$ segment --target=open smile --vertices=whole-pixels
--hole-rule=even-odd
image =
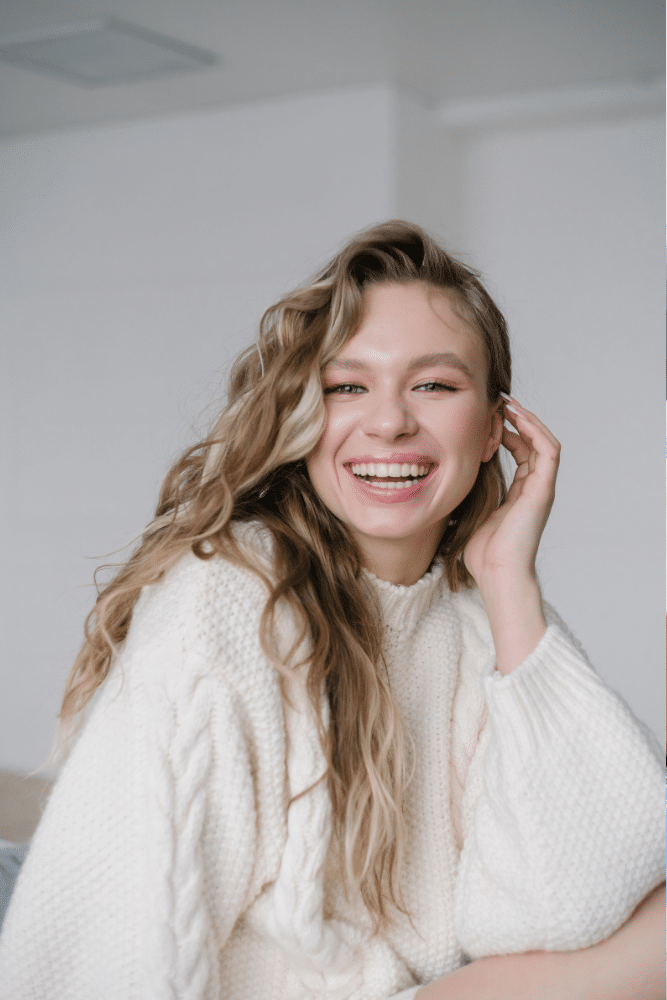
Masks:
[[[347,466],[357,480],[381,488],[392,490],[400,490],[422,482],[430,473],[433,467],[432,463],[422,464],[396,463],[381,463],[368,463],[352,464]]]
[[[357,490],[366,497],[375,501],[392,503],[409,500],[421,492],[424,485],[430,478],[437,465],[429,460],[423,462],[348,462],[344,467],[351,477]]]

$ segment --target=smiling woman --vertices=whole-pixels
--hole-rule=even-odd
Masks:
[[[135,552],[99,596],[65,691],[61,713],[63,768],[28,854],[0,937],[0,997],[4,1000],[139,1000],[150,995],[196,1000],[304,1000],[560,999],[655,1000],[664,994],[664,893],[663,777],[660,755],[648,731],[600,680],[555,612],[543,601],[535,570],[536,551],[553,502],[560,447],[550,431],[510,395],[511,365],[505,321],[474,273],[444,251],[420,227],[395,220],[355,236],[320,273],[265,312],[256,344],[241,355],[231,372],[228,402],[208,438],[185,452],[166,477],[155,514]],[[99,688],[99,698],[72,749],[75,722]],[[508,490],[497,455],[504,447],[517,468]]]
[[[406,585],[416,582],[425,573],[445,532],[452,511],[464,501],[475,484],[482,462],[488,462],[498,450],[502,429],[502,403],[496,386],[489,386],[489,364],[483,338],[455,313],[446,292],[418,280],[405,284],[376,284],[366,291],[360,327],[344,349],[344,356],[335,359],[322,370],[327,416],[327,429],[307,459],[308,474],[320,498],[349,528],[361,552],[364,564],[382,579]]]

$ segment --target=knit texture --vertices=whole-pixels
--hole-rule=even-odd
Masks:
[[[608,936],[664,876],[663,770],[656,741],[617,695],[604,686],[567,630],[549,609],[549,630],[527,660],[505,678],[495,672],[492,639],[478,592],[450,593],[439,565],[409,588],[372,579],[380,597],[385,627],[385,651],[392,693],[414,741],[415,769],[405,800],[408,841],[402,889],[412,922],[401,914],[384,937],[370,937],[370,918],[358,902],[346,900],[331,849],[331,806],[324,781],[290,805],[290,799],[322,776],[325,766],[301,674],[294,679],[289,706],[281,695],[277,672],[262,654],[257,631],[266,592],[257,577],[218,558],[204,562],[188,554],[157,585],[145,589],[135,609],[130,634],[94,704],[76,746],[62,770],[21,871],[0,936],[0,999],[5,1000],[249,1000],[384,1000],[413,997],[417,987],[485,954],[584,947]]]

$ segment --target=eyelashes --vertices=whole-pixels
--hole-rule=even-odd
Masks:
[[[331,386],[324,388],[324,394],[333,394],[350,395],[362,393],[366,391],[364,387],[355,384],[347,383]]]
[[[323,391],[325,395],[333,394],[344,395],[353,395],[365,393],[368,390],[363,386],[352,383],[342,383],[336,385],[325,387]],[[415,386],[412,391],[429,392],[448,392],[453,393],[458,391],[459,387],[446,383],[431,381]]]
[[[441,391],[456,392],[459,388],[453,385],[439,382],[428,382],[415,387],[416,391],[426,390],[433,391]]]

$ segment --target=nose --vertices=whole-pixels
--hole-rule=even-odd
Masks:
[[[369,405],[364,420],[364,431],[369,436],[391,441],[413,436],[419,428],[418,421],[408,401],[401,393],[388,389],[383,391],[372,394],[368,400]]]

